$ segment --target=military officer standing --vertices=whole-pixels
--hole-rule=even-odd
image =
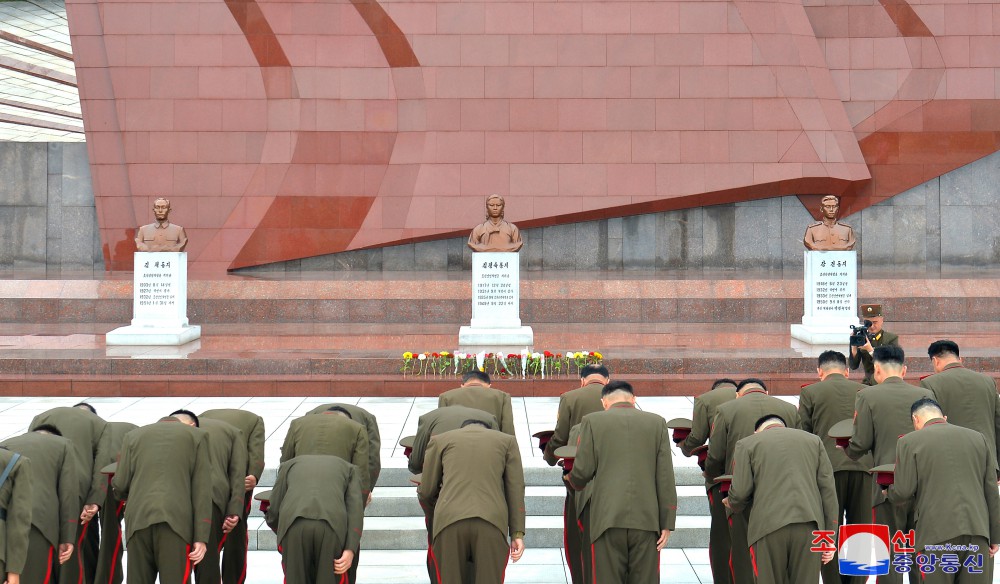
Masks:
[[[854,461],[871,452],[875,466],[895,463],[896,443],[899,437],[913,430],[910,417],[910,407],[918,399],[932,397],[930,391],[907,384],[902,379],[906,371],[903,349],[895,345],[878,347],[874,352],[874,377],[879,385],[864,389],[857,394],[855,410],[853,433],[845,453]],[[894,505],[887,501],[881,489],[873,478],[871,482],[874,523],[887,525],[891,534],[907,527],[909,511],[908,507]],[[878,577],[878,584],[897,584],[902,581],[901,575],[892,571],[887,575]],[[911,581],[915,581],[915,574],[911,574]]]
[[[265,428],[263,419],[255,413],[238,409],[214,409],[202,413],[200,419],[216,419],[228,423],[241,431],[246,440],[248,463],[244,484],[245,488],[244,503],[241,519],[227,536],[224,546],[222,560],[222,579],[224,584],[243,584],[246,576],[246,563],[248,544],[247,520],[250,512],[253,498],[253,491],[259,481],[265,465],[264,458]]]
[[[63,565],[59,572],[60,584],[92,584],[96,567],[99,548],[99,528],[93,520],[105,498],[106,480],[99,470],[112,461],[109,443],[110,435],[106,433],[106,422],[94,413],[94,408],[83,402],[72,407],[58,407],[36,415],[29,426],[30,430],[46,424],[54,426],[73,444],[82,473],[81,479],[80,498],[81,513],[73,554],[68,562]]]
[[[982,553],[984,563],[992,563],[992,558],[1000,548],[1000,499],[997,488],[995,470],[996,463],[990,450],[990,444],[983,434],[948,423],[939,405],[929,397],[914,402],[911,408],[914,431],[898,440],[894,482],[888,489],[888,499],[893,502],[906,503],[915,502],[915,546],[929,555],[940,558],[945,548],[929,550],[928,546],[949,546],[947,552],[957,555],[960,567],[958,573],[948,575],[939,564],[932,572],[922,574],[922,581],[930,584],[959,582],[987,584],[992,581],[990,568],[986,567],[979,573],[970,573],[966,561]]]
[[[153,584],[159,575],[159,584],[187,584],[193,567],[204,558],[210,535],[212,512],[212,469],[206,434],[196,427],[192,428],[173,417],[165,417],[156,423],[128,432],[123,441],[121,457],[112,484],[119,499],[127,501],[125,513],[126,537],[128,551],[127,584]]]
[[[601,391],[610,380],[610,374],[605,366],[591,364],[580,369],[580,387],[566,392],[560,396],[555,432],[546,445],[543,456],[550,467],[556,464],[557,458],[554,454],[555,450],[568,444],[569,433],[571,428],[578,425],[587,414],[603,411],[601,403]],[[589,540],[589,525],[577,521],[578,511],[575,507],[575,502],[579,498],[574,490],[568,488],[564,506],[564,537],[566,558],[574,584],[584,583],[584,572],[591,560]]]
[[[482,410],[455,405],[437,408],[421,416],[418,420],[418,427],[415,435],[411,452],[409,456],[408,469],[415,474],[422,474],[427,447],[432,437],[454,430],[460,429],[466,420],[480,420],[491,429],[498,430],[498,424],[494,416]],[[433,557],[432,547],[433,521],[432,509],[424,507],[425,523],[428,534],[427,567],[430,580],[432,584],[439,584],[438,570]]]
[[[732,580],[729,560],[731,552],[731,543],[728,524],[719,484],[706,479],[706,491],[710,506],[711,519],[709,549],[709,553],[714,584],[731,584]],[[720,379],[714,382],[710,390],[696,397],[694,403],[691,431],[679,446],[684,455],[690,457],[693,450],[705,444],[709,437],[718,406],[736,398],[736,381],[729,379]]]
[[[935,373],[921,380],[921,386],[931,391],[946,415],[949,423],[981,432],[986,438],[992,454],[996,459],[1000,437],[1000,402],[995,381],[992,377],[965,368],[961,361],[958,344],[949,340],[939,340],[934,342],[927,348]]]
[[[18,584],[20,575],[24,570],[26,564],[32,520],[31,467],[29,459],[0,446],[0,475],[5,480],[0,480],[0,515],[4,528],[0,530],[0,576],[6,584]]]
[[[796,408],[789,403],[768,395],[763,381],[749,377],[737,385],[737,399],[718,405],[709,441],[709,448],[705,466],[705,477],[712,480],[721,475],[729,474],[733,466],[733,457],[737,441],[753,434],[757,420],[767,415],[777,415],[787,422],[788,427],[796,428],[800,426]],[[752,511],[748,508],[741,512],[729,514],[729,522],[731,545],[730,564],[733,581],[737,584],[754,584],[752,563],[747,536],[747,519]]]
[[[604,386],[602,393],[603,412],[593,413],[583,418],[574,465],[566,480],[572,488],[580,490],[593,480],[590,524],[594,558],[594,581],[603,584],[634,582],[655,582],[659,580],[659,552],[666,544],[675,527],[677,500],[670,446],[670,432],[663,417],[636,409],[634,392],[631,385],[623,381],[613,381]]]
[[[361,469],[369,469],[368,437],[364,426],[353,420],[349,412],[341,406],[333,406],[324,413],[304,416],[292,421],[281,449],[281,462],[306,454],[321,454],[338,456]],[[371,490],[368,473],[364,472],[360,477],[360,483],[365,501]]]
[[[874,371],[873,356],[875,348],[883,346],[899,346],[898,335],[884,330],[884,318],[882,306],[878,304],[861,305],[862,320],[867,320],[871,322],[868,333],[868,343],[860,347],[851,346],[850,362],[850,370],[856,370],[859,366],[863,366],[864,376],[862,383],[871,386],[877,383],[874,377]]]
[[[482,410],[494,415],[500,425],[501,432],[514,436],[514,426],[511,399],[510,394],[491,387],[491,381],[489,375],[480,371],[472,371],[463,375],[463,382],[460,387],[442,393],[439,397],[438,407],[444,407],[452,405],[461,405]]]
[[[744,509],[752,498],[754,502],[749,518],[748,540],[753,548],[754,570],[757,584],[792,584],[815,583],[820,570],[821,557],[810,549],[814,530],[837,530],[837,501],[831,464],[820,439],[801,430],[787,428],[780,416],[765,416],[757,422],[754,434],[739,441],[736,446],[732,482],[725,504],[736,511]],[[823,552],[822,562],[829,563],[833,559],[833,552]]]
[[[194,568],[197,584],[219,584],[221,580],[220,557],[223,539],[240,520],[245,490],[244,485],[247,456],[244,437],[238,429],[223,421],[211,419],[199,420],[195,414],[187,410],[177,410],[170,415],[193,427],[200,427],[207,435],[209,456],[212,468],[212,524],[205,559]]]
[[[267,523],[277,534],[286,582],[298,584],[342,584],[347,581],[346,574],[359,548],[362,531],[364,508],[361,496],[360,477],[365,471],[336,456],[324,455],[301,455],[284,462],[280,465],[265,517]]]
[[[801,389],[798,410],[803,430],[816,435],[822,440],[833,469],[838,505],[838,525],[843,524],[846,512],[846,524],[856,524],[868,522],[871,518],[871,480],[868,470],[874,466],[870,455],[866,455],[855,461],[847,457],[842,449],[836,448],[836,440],[829,436],[829,431],[835,424],[852,418],[858,392],[867,386],[847,379],[848,372],[846,356],[836,351],[825,351],[819,355],[817,372],[821,381]],[[839,561],[834,555],[834,561],[823,564],[822,572],[824,584],[863,584],[866,578],[839,575]]]
[[[471,557],[476,584],[502,584],[508,558],[518,562],[524,550],[525,513],[524,498],[525,483],[518,446],[514,437],[490,429],[480,420],[468,420],[461,429],[437,435],[428,445],[421,483],[416,491],[421,504],[433,513],[433,548],[442,584],[462,584],[467,560]]]
[[[125,502],[117,499],[110,485],[113,476],[112,472],[107,479],[108,486],[101,519],[101,540],[103,544],[100,548],[95,576],[95,583],[121,584],[124,575],[122,565],[123,549],[121,524],[123,520]],[[112,460],[116,461],[120,458],[121,448],[125,434],[139,427],[133,423],[109,421],[106,432],[110,434],[110,451],[112,455]]]
[[[20,575],[21,584],[46,584],[51,574],[56,573],[57,566],[68,561],[73,552],[76,530],[79,520],[79,470],[72,444],[60,436],[58,429],[48,425],[41,425],[31,432],[5,440],[0,446],[31,460],[31,477],[29,490],[31,494],[31,527],[27,547],[27,560]]]

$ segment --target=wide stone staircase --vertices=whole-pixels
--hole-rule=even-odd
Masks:
[[[366,510],[361,549],[378,550],[426,550],[427,538],[422,511],[416,497],[416,488],[409,480],[411,473],[405,468],[383,468],[375,490],[372,502]],[[544,548],[558,548],[563,546],[562,516],[565,492],[561,479],[561,469],[544,466],[532,466],[536,461],[531,461],[524,469],[526,486],[525,500],[527,513],[525,544],[529,549]],[[678,498],[678,515],[676,529],[667,546],[672,548],[707,548],[710,522],[709,510],[700,469],[685,459],[675,457],[675,476]],[[276,535],[265,525],[256,500],[248,523],[250,530],[249,550],[277,550]],[[267,468],[262,476],[257,492],[272,488],[276,475],[276,468]]]

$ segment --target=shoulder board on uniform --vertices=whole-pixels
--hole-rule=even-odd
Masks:
[[[932,376],[936,374],[934,373],[929,373],[931,374],[926,374],[919,377],[919,380],[922,381],[927,378]]]
[[[823,224],[823,222],[821,221],[815,221],[817,222],[810,223],[808,227],[812,227],[817,226]]]

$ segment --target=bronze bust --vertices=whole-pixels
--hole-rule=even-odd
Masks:
[[[852,250],[857,242],[852,227],[838,221],[839,209],[839,198],[829,194],[821,199],[822,220],[809,225],[804,236],[803,243],[808,250],[823,251],[845,251]]]
[[[188,241],[185,230],[181,226],[170,223],[168,219],[171,209],[170,200],[161,197],[154,200],[153,211],[156,222],[138,228],[135,240],[137,250],[141,252],[179,252],[184,250]]]
[[[504,220],[504,209],[505,203],[502,197],[496,194],[491,194],[486,201],[487,220],[475,227],[470,235],[467,246],[476,252],[518,252],[523,245],[518,229],[515,225]]]

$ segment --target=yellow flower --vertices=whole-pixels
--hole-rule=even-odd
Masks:
[[[450,356],[450,353],[446,351],[441,351],[439,354],[444,357],[446,357]]]
[[[409,360],[413,358],[413,353],[411,352],[404,352],[403,354],[403,358],[407,360]]]
[[[595,352],[594,355],[597,359],[602,359],[603,357],[603,355],[599,352]]]

